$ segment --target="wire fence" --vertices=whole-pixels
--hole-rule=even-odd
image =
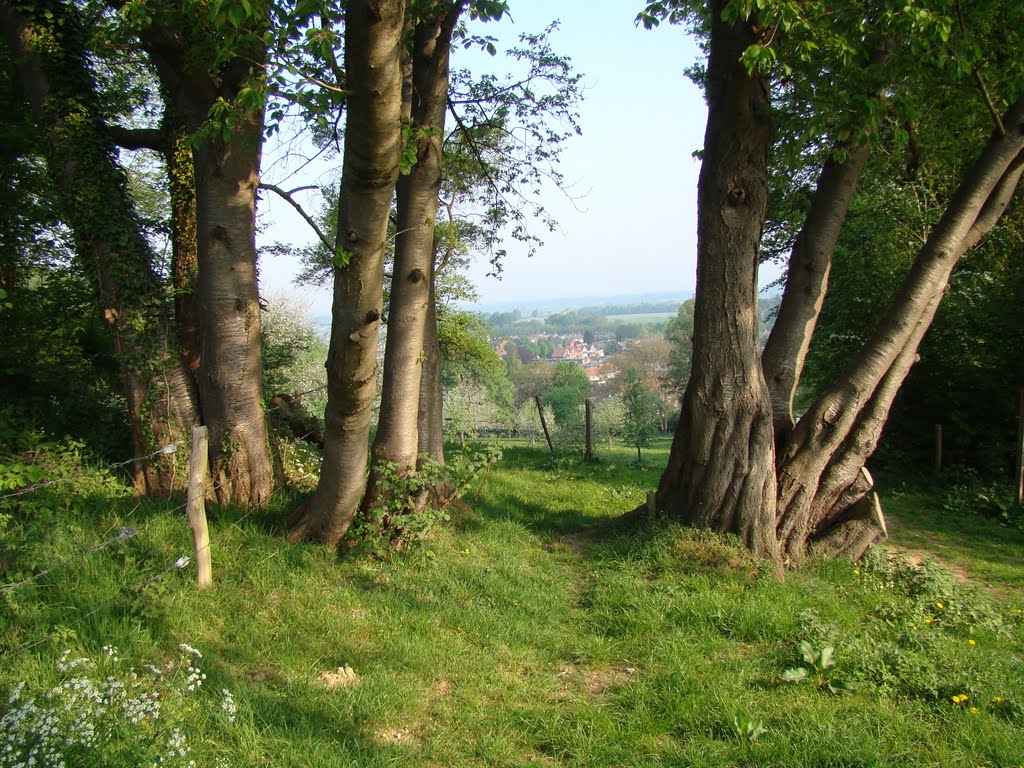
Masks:
[[[194,562],[192,556],[182,555],[156,573],[141,580],[132,588],[119,590],[117,594],[100,603],[87,612],[76,617],[38,639],[24,644],[4,654],[1,660],[6,662],[28,651],[45,643],[96,614],[108,608],[127,594],[140,594],[149,586],[173,572],[183,570]],[[115,544],[136,538],[140,533],[137,527],[125,526],[100,541],[82,548],[71,554],[18,581],[0,586],[0,596],[10,594],[62,569],[75,567]],[[145,456],[132,458],[41,483],[36,483],[0,496],[0,501],[15,498],[83,478],[98,472],[115,470],[133,463],[175,453],[184,442],[177,442],[163,447]],[[213,483],[205,482],[201,493],[204,497],[237,480],[245,471],[239,470]],[[184,512],[191,503],[187,500],[167,510],[166,514],[173,515]],[[193,553],[198,558],[212,545],[208,542]],[[288,489],[283,486],[272,490],[271,499]],[[137,504],[129,516],[139,509]]]
[[[15,490],[0,494],[0,502],[8,499],[15,498],[43,489],[63,484],[87,477],[91,473],[115,470],[133,464],[141,463],[162,456],[171,455],[177,452],[179,448],[188,447],[188,441],[180,440],[163,446],[148,454],[131,458],[74,474],[42,482],[34,483]],[[322,391],[327,388],[327,384],[291,396],[294,401],[299,401],[302,397]],[[290,405],[287,401],[264,409],[264,415],[268,416],[273,412]],[[243,428],[252,425],[254,421],[247,421],[233,425],[234,428]],[[314,434],[318,430],[314,428],[298,438],[304,440]],[[225,483],[221,483],[213,488],[220,488]]]
[[[112,597],[96,606],[89,611],[62,625],[39,639],[24,644],[5,654],[2,659],[5,663],[34,648],[40,646],[78,625],[90,617],[111,606],[130,591],[122,590]],[[183,554],[163,570],[139,583],[129,593],[140,593],[150,585],[174,571],[186,568],[191,562],[191,558]],[[12,586],[24,586],[22,584]]]

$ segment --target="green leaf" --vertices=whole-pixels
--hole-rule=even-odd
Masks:
[[[829,646],[822,649],[820,656],[820,669],[825,670],[831,668],[835,663],[833,656],[834,654],[834,647]]]
[[[818,662],[819,656],[819,652],[807,641],[805,640],[800,642],[799,646],[803,659],[806,663],[814,665]]]
[[[798,667],[796,668],[791,668],[784,671],[781,677],[783,681],[790,682],[800,682],[808,678],[808,670],[803,667]]]

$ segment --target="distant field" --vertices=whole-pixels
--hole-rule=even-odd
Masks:
[[[619,314],[607,315],[606,319],[610,321],[637,322],[651,323],[664,321],[678,314],[674,312],[660,312],[627,314]]]

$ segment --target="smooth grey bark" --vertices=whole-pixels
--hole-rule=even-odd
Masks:
[[[58,2],[39,2],[26,9],[0,0],[0,22],[4,40],[17,59],[21,84],[41,131],[45,134],[48,170],[60,194],[65,220],[74,233],[79,258],[90,264],[97,277],[102,317],[113,335],[115,351],[122,372],[135,456],[147,456],[160,447],[187,439],[187,431],[197,420],[196,398],[187,372],[180,359],[165,306],[163,285],[154,268],[155,259],[141,231],[123,173],[116,163],[114,143],[102,115],[93,77],[85,63],[84,31],[74,7]],[[133,468],[133,483],[140,493],[164,493],[184,486],[175,484],[175,454],[138,461]]]
[[[328,400],[325,416],[325,443],[319,483],[312,500],[292,519],[288,536],[292,541],[311,536],[330,546],[336,546],[347,531],[359,507],[366,481],[369,431],[376,385],[377,352],[382,305],[383,261],[389,213],[399,170],[401,143],[402,32],[405,7],[404,0],[353,0],[346,9],[345,48],[348,94],[343,172],[339,201],[337,254],[348,262],[335,268],[331,339],[328,361]]]
[[[263,403],[260,333],[261,324],[256,269],[255,214],[262,146],[263,109],[238,107],[229,133],[202,132],[193,152],[197,259],[195,305],[198,327],[198,383],[203,419],[209,430],[210,469],[217,498],[222,503],[260,505],[269,499],[273,490],[273,475]],[[210,40],[189,38],[178,32],[171,19],[158,18],[140,35],[159,75],[163,92],[190,132],[199,131],[218,99],[233,104],[242,88],[261,78],[266,51],[254,35],[245,39],[245,49],[219,66],[204,58]]]
[[[429,278],[430,288],[424,337],[424,356],[419,399],[418,440],[418,452],[437,464],[444,464],[443,413],[443,391],[441,383],[441,353],[438,326],[435,283],[435,267],[432,261]]]
[[[428,318],[432,296],[431,287],[435,245],[435,225],[442,174],[442,146],[449,80],[449,58],[452,33],[465,4],[460,1],[438,5],[437,11],[418,20],[413,31],[411,59],[411,140],[416,142],[416,163],[397,181],[397,227],[380,411],[364,508],[370,511],[385,491],[378,486],[376,466],[382,462],[394,464],[399,476],[413,473],[417,465],[419,408]]]
[[[771,137],[767,83],[762,78],[748,75],[739,58],[744,50],[759,39],[757,32],[749,23],[726,24],[721,17],[724,1],[713,2],[707,86],[709,110],[702,166],[698,184],[698,257],[694,320],[693,365],[668,463],[656,497],[660,509],[693,525],[738,534],[751,550],[778,564],[778,547],[774,532],[776,493],[771,405],[761,368],[758,332],[757,283],[758,251],[767,204],[767,160]]]

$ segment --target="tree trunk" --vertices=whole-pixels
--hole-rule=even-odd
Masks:
[[[418,452],[436,463],[444,464],[443,395],[441,380],[441,353],[438,329],[435,283],[435,269],[432,261],[429,277],[430,289],[424,338],[424,356],[419,401],[418,440]]]
[[[1014,104],[1003,119],[1007,134],[993,138],[969,171],[916,259],[882,322],[837,383],[824,392],[797,424],[779,459],[779,537],[787,557],[794,565],[802,559],[808,540],[828,528],[868,491],[855,486],[864,463],[876,447],[892,402],[916,357],[916,351],[937,310],[951,272],[959,258],[993,226],[1010,201],[1024,169],[1024,97]]]
[[[397,229],[379,422],[373,447],[371,468],[363,508],[369,512],[387,492],[379,487],[376,466],[382,462],[394,464],[399,477],[415,472],[418,447],[419,396],[423,377],[424,342],[431,295],[431,275],[434,256],[434,234],[442,172],[442,151],[441,146],[447,102],[450,43],[453,30],[464,5],[461,1],[442,5],[438,13],[419,20],[413,31],[411,108],[412,138],[416,145],[416,162],[397,182]]]
[[[210,466],[219,502],[258,505],[268,501],[274,487],[263,399],[260,335],[261,322],[256,271],[255,232],[255,209],[261,152],[263,115],[261,110],[238,119],[228,140],[206,138],[196,152],[196,190],[197,224],[200,267],[197,284],[197,300],[200,313],[200,391],[204,420],[210,431]]]
[[[0,0],[0,21],[5,41],[18,59],[21,82],[41,130],[45,132],[48,169],[61,196],[65,220],[74,233],[80,259],[91,261],[97,277],[103,318],[113,334],[115,350],[123,376],[135,456],[148,458],[137,462],[132,470],[135,488],[144,493],[169,492],[175,487],[175,463],[173,455],[151,457],[155,450],[170,443],[187,441],[188,430],[196,421],[196,401],[189,377],[180,359],[165,308],[164,288],[154,268],[154,257],[142,233],[127,191],[125,177],[115,161],[115,147],[101,114],[94,81],[85,65],[84,31],[73,8],[58,2],[35,3],[29,12]]]
[[[709,112],[698,192],[698,258],[694,324],[693,366],[669,460],[658,491],[659,508],[694,525],[737,534],[754,551],[778,563],[778,546],[774,535],[775,487],[772,417],[767,387],[760,369],[757,298],[758,250],[767,203],[767,158],[771,135],[766,81],[749,76],[740,62],[741,53],[758,39],[751,23],[726,24],[721,18],[722,0],[712,3],[711,49],[707,80]]]
[[[195,288],[195,308],[198,319],[198,349],[189,351],[191,364],[198,362],[198,382],[204,423],[209,427],[210,467],[216,495],[222,504],[260,505],[269,499],[273,489],[273,473],[263,406],[260,331],[261,324],[256,269],[255,212],[262,144],[263,109],[236,105],[238,94],[262,77],[266,50],[255,31],[238,31],[239,55],[218,66],[207,49],[211,42],[201,34],[186,39],[173,16],[158,18],[140,33],[173,110],[193,133],[201,128],[218,100],[233,105],[231,127],[223,134],[216,131],[203,132],[194,151],[195,232],[198,264]],[[187,228],[187,174],[176,162],[172,190],[180,192],[174,212]],[[182,254],[180,279],[186,283],[189,277],[186,254]]]
[[[185,364],[198,384],[200,353],[199,319],[195,293],[198,274],[198,252],[195,185],[195,167],[191,145],[188,141],[188,133],[183,124],[167,113],[174,108],[169,104],[165,104],[164,136],[168,144],[165,154],[170,195],[172,247],[171,278],[173,291],[177,336]]]
[[[376,386],[375,376],[382,300],[383,258],[391,202],[398,173],[401,136],[401,48],[405,2],[401,0],[352,0],[346,10],[345,43],[348,96],[344,164],[339,205],[337,255],[348,263],[335,269],[331,340],[328,361],[328,401],[325,415],[326,441],[319,483],[312,500],[294,517],[288,534],[292,541],[312,535],[329,546],[336,546],[347,531],[358,508],[366,480],[369,429]]]
[[[776,446],[781,445],[792,431],[794,424],[793,404],[812,336],[827,292],[832,256],[858,181],[870,154],[870,146],[849,141],[839,147],[847,154],[844,162],[837,162],[831,155],[824,163],[802,228],[795,242],[789,259],[787,279],[777,318],[762,354],[762,366],[771,397]]]

